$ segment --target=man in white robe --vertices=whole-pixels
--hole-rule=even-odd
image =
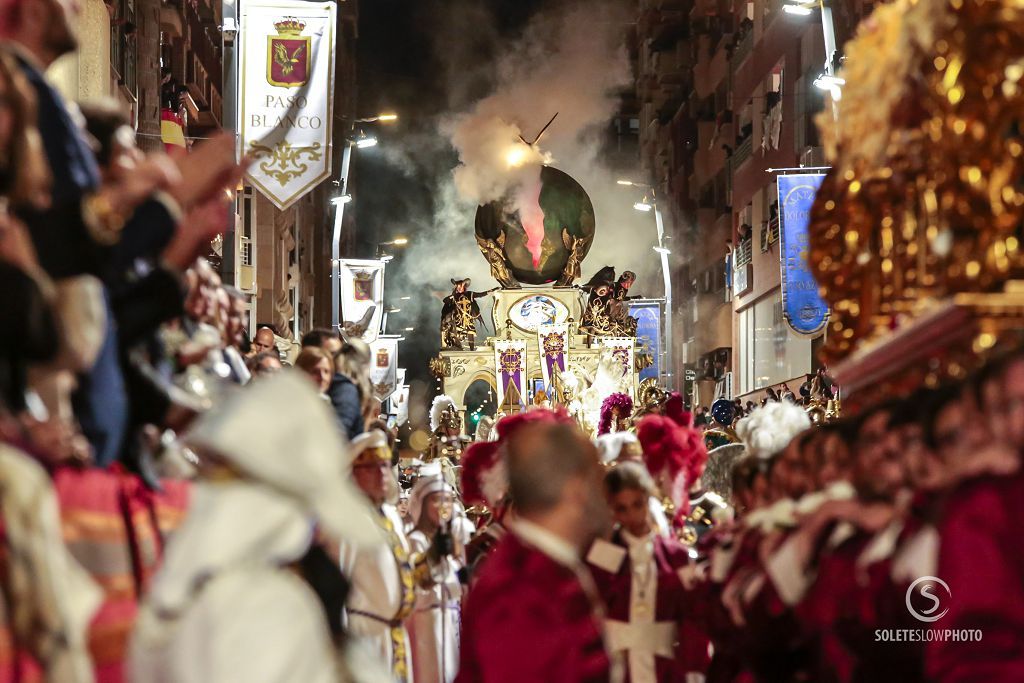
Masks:
[[[411,683],[414,679],[411,644],[405,622],[412,613],[416,602],[416,586],[429,587],[433,582],[426,553],[412,551],[396,508],[387,502],[390,493],[394,490],[391,454],[384,432],[371,431],[357,437],[351,442],[354,454],[353,479],[377,511],[376,522],[387,540],[387,545],[370,548],[360,548],[344,541],[340,548],[340,566],[351,585],[346,606],[347,633],[360,639],[388,665],[397,683]]]
[[[347,479],[349,456],[337,429],[335,417],[303,376],[289,370],[228,394],[217,408],[200,419],[185,439],[200,458],[200,481],[195,485],[188,515],[168,546],[164,562],[139,617],[131,646],[131,679],[151,683],[249,683],[253,681],[339,683],[382,680],[362,666],[357,679],[349,674],[330,630],[323,603],[295,568],[318,536],[328,541],[384,547],[370,511]]]

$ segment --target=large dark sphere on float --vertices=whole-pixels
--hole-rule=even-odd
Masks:
[[[568,261],[571,238],[583,238],[581,258],[588,252],[594,236],[595,218],[592,202],[582,186],[567,174],[553,167],[541,167],[539,187],[526,187],[498,201],[479,207],[476,213],[475,230],[478,238],[498,240],[503,231],[505,236],[504,253],[513,276],[521,283],[537,285],[547,284],[559,278]]]

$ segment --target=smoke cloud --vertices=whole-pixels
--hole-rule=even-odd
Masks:
[[[605,264],[638,272],[635,294],[661,296],[659,261],[652,249],[656,242],[654,216],[632,210],[641,193],[615,184],[623,176],[639,180],[639,158],[618,169],[608,163],[609,132],[623,93],[634,86],[625,39],[631,17],[624,3],[606,0],[542,3],[543,9],[531,17],[520,34],[510,40],[500,35],[480,0],[453,0],[446,8],[435,51],[445,83],[450,111],[438,117],[433,128],[410,137],[400,149],[389,151],[389,161],[413,177],[429,178],[432,185],[433,214],[413,220],[415,232],[398,269],[389,270],[388,277],[405,279],[401,287],[427,285],[436,292],[449,289],[448,277],[472,277],[475,291],[493,286],[487,263],[479,253],[473,234],[476,206],[505,197],[531,196],[530,185],[539,181],[540,164],[550,164],[571,175],[585,188],[595,206],[596,238],[582,269],[584,281]],[[437,319],[440,302],[420,296],[421,318]],[[520,135],[530,142],[556,111],[559,115],[534,148],[522,144]]]

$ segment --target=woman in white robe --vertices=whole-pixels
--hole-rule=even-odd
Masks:
[[[431,567],[435,585],[428,589],[418,588],[415,608],[407,623],[413,646],[413,664],[416,682],[452,683],[458,668],[460,629],[460,602],[462,591],[458,573],[462,563],[456,552]],[[438,476],[422,476],[416,483],[410,497],[410,512],[415,527],[409,535],[409,542],[413,552],[427,552],[442,524],[446,524],[449,535],[454,492],[438,472]]]

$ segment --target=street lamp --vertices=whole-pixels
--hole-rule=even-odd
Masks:
[[[378,144],[378,139],[374,136],[367,136],[361,131],[356,135],[356,124],[361,123],[390,122],[396,121],[398,117],[393,113],[382,113],[375,116],[354,119],[349,127],[349,132],[344,141],[340,176],[338,182],[339,194],[330,201],[336,207],[332,236],[332,267],[331,271],[332,303],[332,325],[334,329],[340,329],[340,241],[345,205],[352,200],[348,185],[353,147],[361,149],[371,148]]]
[[[824,73],[814,81],[814,85],[831,93],[833,101],[833,116],[839,116],[836,102],[841,96],[841,86],[845,84],[844,80],[836,77],[835,69],[837,50],[835,32],[831,7],[823,0],[786,0],[783,11],[789,14],[797,16],[809,16],[815,8],[820,10],[824,45],[826,57],[824,67]]]
[[[377,122],[390,123],[398,120],[398,115],[394,113],[381,113],[374,116],[354,119],[354,123],[373,123]]]
[[[383,248],[388,246],[403,247],[408,244],[408,239],[404,237],[399,237],[388,241],[377,243],[375,253],[376,258],[382,259],[386,262],[393,259],[394,255],[383,253]]]
[[[659,254],[664,282],[664,296],[665,304],[663,337],[664,341],[664,350],[667,361],[663,367],[663,371],[671,386],[673,374],[673,299],[672,294],[671,271],[668,258],[671,252],[665,245],[665,238],[663,217],[657,202],[655,190],[653,186],[643,183],[620,179],[616,183],[623,186],[643,188],[646,193],[641,201],[634,203],[634,209],[646,213],[653,212],[655,216],[657,235],[657,244],[653,249]]]

